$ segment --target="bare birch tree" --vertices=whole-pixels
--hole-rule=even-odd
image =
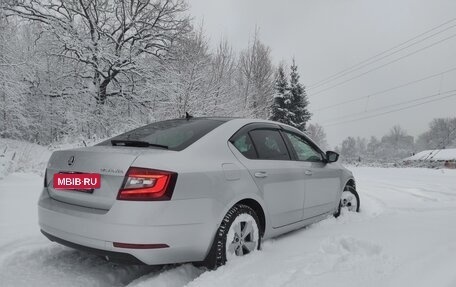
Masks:
[[[244,106],[247,111],[247,116],[250,116],[258,118],[269,118],[269,108],[272,104],[272,100],[274,81],[274,69],[270,54],[270,48],[264,45],[259,39],[258,33],[256,33],[252,43],[246,50],[241,53],[239,65],[240,65],[241,80],[242,92],[244,99]]]

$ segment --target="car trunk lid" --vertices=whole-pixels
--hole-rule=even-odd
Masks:
[[[53,199],[66,203],[92,208],[108,210],[110,209],[117,197],[118,192],[122,185],[126,174],[129,168],[138,156],[143,152],[152,153],[159,153],[168,151],[150,148],[98,146],[91,147],[53,152],[48,164],[46,177],[49,194]],[[73,190],[54,189],[53,184],[53,176],[57,173],[97,173],[101,175],[101,187],[90,193]]]

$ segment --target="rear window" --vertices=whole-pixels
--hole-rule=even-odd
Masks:
[[[225,122],[224,120],[208,119],[194,118],[196,119],[176,119],[157,122],[147,125],[114,137],[97,145],[112,145],[110,140],[140,141],[152,144],[167,146],[169,150],[179,151],[186,148],[211,131]]]

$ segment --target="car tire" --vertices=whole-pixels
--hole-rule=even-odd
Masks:
[[[247,205],[237,204],[229,210],[223,219],[217,231],[209,253],[204,261],[203,265],[209,269],[214,269],[225,264],[229,260],[236,256],[242,256],[252,252],[261,248],[261,243],[262,233],[258,217],[254,210]]]
[[[333,215],[336,217],[340,216],[342,208],[347,207],[349,211],[359,212],[360,206],[360,199],[358,194],[354,187],[350,186],[347,185],[341,195],[341,198],[339,202],[339,206],[337,212]]]

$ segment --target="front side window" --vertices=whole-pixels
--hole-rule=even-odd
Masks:
[[[288,151],[280,133],[276,130],[266,130],[254,130],[250,132],[252,139],[257,151],[259,159],[276,160],[289,160],[290,158]]]
[[[319,162],[323,160],[323,158],[321,154],[309,145],[305,139],[297,135],[291,133],[285,132],[286,137],[287,136],[296,152],[297,156],[300,161]]]

